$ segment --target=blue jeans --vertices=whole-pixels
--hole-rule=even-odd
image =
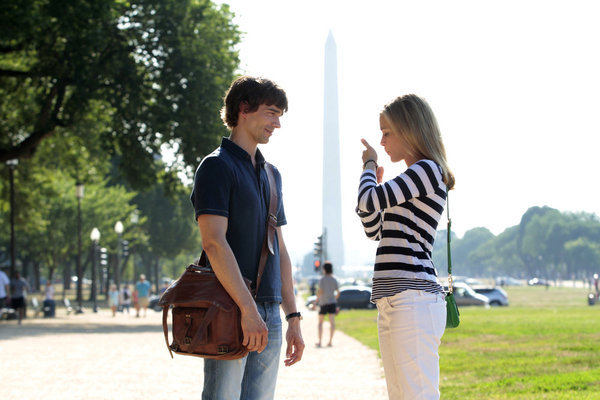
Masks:
[[[279,303],[257,303],[258,311],[268,327],[268,345],[262,353],[250,352],[246,357],[236,360],[224,360],[204,359],[204,386],[202,396],[202,400],[262,400],[273,399],[274,395],[279,364],[282,341],[282,326]]]

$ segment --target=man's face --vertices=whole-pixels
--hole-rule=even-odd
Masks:
[[[265,104],[259,106],[255,112],[247,113],[242,112],[245,130],[249,133],[253,140],[258,144],[264,144],[268,143],[269,139],[272,135],[275,129],[280,128],[280,118],[283,114],[283,111],[275,105],[263,105]]]

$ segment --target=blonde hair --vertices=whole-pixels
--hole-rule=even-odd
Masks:
[[[411,149],[419,159],[429,159],[434,161],[442,168],[443,180],[449,190],[454,187],[455,179],[447,164],[446,153],[439,128],[434,114],[428,103],[423,99],[413,94],[408,94],[397,98],[385,106],[381,114],[390,124],[394,133],[400,135],[408,144]]]

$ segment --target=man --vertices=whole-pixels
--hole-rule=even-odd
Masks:
[[[4,308],[7,304],[7,300],[9,293],[9,286],[10,282],[5,272],[0,269],[0,308]]]
[[[203,399],[273,399],[282,341],[282,325],[279,308],[281,303],[288,325],[286,335],[287,343],[285,365],[290,366],[300,361],[305,346],[301,335],[300,322],[301,317],[296,308],[290,259],[283,239],[281,226],[286,224],[281,192],[281,176],[274,167],[274,172],[278,197],[277,226],[273,255],[269,254],[255,299],[245,285],[243,276],[255,284],[261,251],[266,232],[270,193],[264,158],[256,145],[267,144],[275,129],[280,128],[280,118],[287,109],[287,98],[285,92],[273,82],[267,79],[244,76],[233,82],[226,95],[222,112],[222,119],[231,131],[230,137],[222,139],[221,146],[202,161],[196,172],[193,192],[191,197],[205,252],[215,273],[224,287],[239,307],[242,316],[243,343],[251,352],[241,360],[204,360],[204,380]]]
[[[337,280],[333,275],[333,268],[331,262],[325,262],[323,266],[325,275],[319,280],[319,288],[317,292],[317,304],[319,305],[318,336],[319,340],[316,347],[321,347],[322,343],[323,326],[324,318],[329,313],[330,331],[328,346],[332,347],[332,340],[335,330],[335,317],[337,313],[337,300],[340,294]]]
[[[143,316],[146,317],[147,308],[149,304],[149,298],[151,291],[151,284],[145,279],[145,275],[141,273],[140,279],[136,284],[136,288],[138,299],[136,310],[136,317],[139,317],[140,313],[140,308],[144,307],[143,308]]]
[[[25,296],[27,292],[30,292],[30,287],[27,281],[23,278],[21,276],[19,271],[16,271],[14,277],[10,283],[11,306],[18,314],[18,324],[21,324],[22,319],[26,318],[26,305]]]

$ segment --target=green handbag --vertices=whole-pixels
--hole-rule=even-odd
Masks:
[[[459,316],[459,312],[453,293],[453,280],[452,275],[451,252],[451,220],[449,215],[448,196],[448,192],[446,189],[447,197],[447,206],[446,208],[448,221],[447,226],[447,245],[448,267],[448,292],[446,295],[446,305],[447,315],[446,328],[455,328],[459,326],[460,321]]]

